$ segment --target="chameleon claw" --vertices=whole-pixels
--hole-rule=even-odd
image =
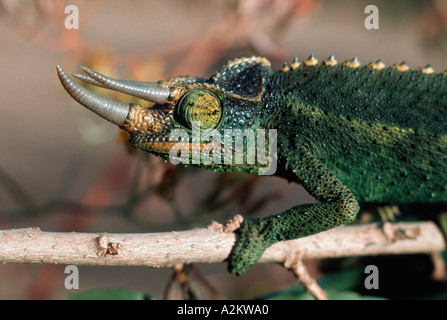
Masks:
[[[257,225],[258,224],[257,219],[245,219],[241,224],[241,225],[237,232],[241,235],[232,251],[229,260],[228,271],[239,276],[243,274],[259,260],[264,251],[272,244],[265,241],[262,233]]]

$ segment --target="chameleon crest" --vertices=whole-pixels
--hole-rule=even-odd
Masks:
[[[186,76],[155,82],[142,82],[114,79],[83,67],[85,74],[73,74],[77,78],[94,85],[122,92],[155,103],[150,107],[122,103],[103,98],[82,87],[58,66],[57,71],[63,86],[74,99],[92,111],[129,132],[131,145],[167,159],[172,148],[181,143],[188,151],[195,146],[188,138],[173,141],[170,137],[175,130],[181,129],[190,134],[199,123],[199,130],[204,133],[213,130],[223,137],[231,130],[247,131],[277,130],[277,168],[275,175],[302,185],[319,203],[297,205],[282,213],[264,218],[243,220],[238,231],[240,236],[229,259],[229,271],[241,275],[260,258],[265,249],[276,242],[299,238],[352,222],[358,213],[360,202],[429,203],[447,203],[447,83],[445,74],[436,74],[429,65],[413,71],[403,62],[387,68],[381,60],[362,66],[357,58],[340,63],[332,56],[320,62],[313,55],[302,62],[294,60],[277,71],[272,71],[268,59],[257,57],[243,58],[230,61],[222,69],[207,79]],[[231,163],[220,164],[197,162],[197,166],[213,170],[238,171],[260,174],[261,163]],[[202,149],[209,140],[200,138],[199,144]],[[218,141],[216,148],[223,148]]]

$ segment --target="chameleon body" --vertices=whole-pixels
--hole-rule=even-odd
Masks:
[[[244,219],[238,231],[240,236],[229,259],[229,271],[241,275],[259,259],[266,248],[277,242],[306,236],[352,222],[356,217],[361,202],[424,203],[447,203],[447,83],[445,74],[436,74],[429,66],[412,71],[403,63],[386,68],[380,60],[362,67],[356,59],[339,64],[333,57],[320,62],[311,56],[301,64],[296,60],[277,71],[272,71],[268,59],[256,57],[236,59],[227,63],[222,70],[207,79],[192,77],[180,77],[149,84],[112,79],[85,68],[86,75],[74,75],[82,80],[113,89],[120,83],[137,89],[152,85],[158,88],[168,89],[159,103],[149,108],[129,104],[123,113],[127,115],[114,123],[130,132],[130,145],[168,159],[170,149],[179,141],[169,141],[168,136],[175,128],[192,129],[192,121],[201,121],[201,130],[214,129],[223,134],[225,129],[277,129],[277,168],[275,175],[301,184],[319,203],[298,205],[282,213],[259,219]],[[85,104],[83,89],[59,68],[59,76],[65,88],[79,102],[109,120],[108,116]],[[243,171],[257,175],[262,166],[258,164],[201,164],[202,168],[226,171]]]

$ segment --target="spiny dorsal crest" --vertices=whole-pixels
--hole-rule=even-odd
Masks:
[[[296,56],[290,65],[285,61],[281,69],[284,72],[295,70],[301,66],[305,66],[309,67],[318,65],[319,61],[315,58],[314,54],[312,54],[301,64]],[[374,70],[382,70],[386,68],[386,66],[381,58],[375,62],[372,62],[366,65],[369,69]],[[357,57],[354,57],[353,59],[342,62],[341,65],[346,67],[353,68],[357,68],[361,66],[361,64]],[[401,72],[405,72],[411,70],[404,60],[402,63],[392,65],[390,68]],[[331,56],[325,59],[321,63],[325,66],[329,66],[333,67],[339,64],[333,54]],[[431,74],[435,72],[435,71],[430,64],[414,70],[417,72],[424,74]],[[447,70],[442,74],[447,75]]]

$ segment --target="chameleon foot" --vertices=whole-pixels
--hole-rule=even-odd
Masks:
[[[259,260],[263,253],[271,244],[266,241],[265,240],[262,233],[260,230],[258,219],[245,219],[241,224],[237,232],[240,234],[240,238],[236,244],[230,256],[228,268],[229,272],[239,275],[243,274]]]

